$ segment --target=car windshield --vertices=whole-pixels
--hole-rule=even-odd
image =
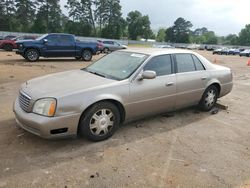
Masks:
[[[84,70],[100,76],[112,79],[119,80],[123,80],[127,78],[132,75],[137,68],[148,58],[148,55],[138,53],[128,52],[123,52],[117,51],[105,56],[93,64],[82,70]]]
[[[45,34],[41,36],[36,39],[36,40],[40,41],[38,40],[41,40],[47,36],[49,34]]]

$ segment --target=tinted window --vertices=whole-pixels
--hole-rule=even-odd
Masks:
[[[62,35],[58,38],[60,38],[60,42],[65,43],[66,43],[69,42],[67,43],[72,42],[72,37],[68,35]]]
[[[102,43],[107,44],[113,44],[113,42],[111,41],[105,41]]]
[[[189,72],[197,70],[195,68],[195,67],[192,57],[190,54],[176,54],[176,57],[177,69],[179,73],[185,72]]]
[[[154,57],[145,65],[144,70],[148,70],[155,71],[158,77],[159,76],[172,74],[171,57],[170,55],[163,55],[161,56]]]
[[[45,38],[49,41],[47,42],[59,42],[59,39],[57,35],[50,35]]]
[[[198,58],[194,55],[192,55],[192,56],[195,64],[196,70],[200,71],[198,70],[205,70],[204,67]]]

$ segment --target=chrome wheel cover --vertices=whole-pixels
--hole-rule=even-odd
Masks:
[[[206,95],[205,101],[205,105],[209,108],[215,104],[216,96],[216,94],[214,90],[209,90]]]
[[[90,60],[91,58],[91,52],[89,51],[84,51],[83,54],[83,58],[86,60]]]
[[[38,53],[36,51],[32,50],[28,52],[27,55],[28,59],[32,61],[35,61],[38,57]]]
[[[103,136],[109,133],[109,131],[113,128],[114,122],[114,115],[111,110],[107,109],[103,109],[99,110],[95,113],[93,115],[90,120],[89,127],[90,125],[90,130],[93,135],[99,136]]]

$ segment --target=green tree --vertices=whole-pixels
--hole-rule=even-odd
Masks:
[[[36,2],[31,0],[16,0],[16,14],[17,20],[20,25],[19,31],[25,32],[29,32],[32,24],[34,20],[36,8]]]
[[[158,31],[156,39],[157,42],[164,42],[166,34],[166,29],[164,28],[160,28]]]
[[[238,45],[239,41],[239,39],[237,35],[235,34],[230,34],[226,36],[224,40],[224,44],[237,45]]]
[[[61,0],[37,0],[38,6],[39,6],[38,11],[36,15],[35,21],[32,28],[35,32],[43,33],[46,32],[60,32],[62,31],[61,22],[62,15],[60,6],[59,1]]]
[[[0,30],[7,31],[16,31],[16,29],[18,26],[18,22],[16,20],[15,11],[16,13],[15,2],[14,0],[1,0],[0,5]]]
[[[137,38],[142,37],[146,39],[148,39],[152,37],[154,35],[152,31],[150,26],[151,24],[148,16],[142,16],[142,14],[138,11],[137,10],[129,13],[127,17],[128,29],[129,38],[133,40],[137,40]]]
[[[192,24],[190,21],[187,21],[183,18],[179,18],[174,22],[174,26],[171,27],[166,30],[166,40],[171,42],[182,43],[187,43],[189,42],[190,32],[191,32],[190,29],[193,25]]]
[[[82,35],[84,32],[84,36],[96,35],[96,31],[94,18],[93,9],[92,11],[93,1],[91,0],[79,0],[81,1],[75,0],[68,0],[67,3],[67,5],[65,6],[69,11],[69,17],[73,19],[73,22],[77,23],[80,25],[76,27],[84,28],[88,28],[89,30],[88,32],[82,31]],[[76,29],[77,33],[79,32],[78,29]],[[73,33],[75,33],[74,31]]]
[[[250,46],[250,24],[246,25],[244,29],[241,30],[239,34],[239,38],[238,41],[239,39],[239,44],[241,45]]]
[[[103,26],[108,23],[109,17],[109,0],[95,0],[95,4],[96,8],[94,12],[95,17],[95,21],[96,21],[99,27],[99,31],[101,32]]]
[[[218,40],[218,39],[213,31],[210,31],[206,33],[203,35],[207,38],[206,39],[205,43],[208,44],[217,44]]]
[[[121,9],[120,0],[97,0],[96,3],[96,12],[95,10],[96,19],[99,25],[101,37],[107,38],[120,39],[124,34],[123,30],[124,31],[126,26],[126,22],[125,21],[122,17]]]

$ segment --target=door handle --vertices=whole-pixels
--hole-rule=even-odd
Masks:
[[[168,87],[174,85],[174,82],[170,82],[165,85]]]
[[[202,77],[201,80],[206,80],[208,78],[206,77]]]

